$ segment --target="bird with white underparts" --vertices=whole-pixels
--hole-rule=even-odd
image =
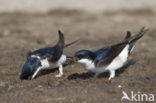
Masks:
[[[128,59],[128,57],[131,53],[135,45],[136,41],[140,39],[148,30],[147,28],[146,30],[144,26],[136,35],[132,36],[131,37],[131,32],[128,31],[126,36],[124,40],[121,42],[111,46],[105,47],[95,51],[85,50],[81,50],[75,53],[75,59],[78,63],[82,64],[83,67],[88,71],[95,73],[94,78],[97,78],[99,75],[100,74],[107,71],[110,72],[109,80],[110,80],[115,77],[115,71],[119,69],[124,66],[126,62]]]
[[[28,55],[27,60],[22,69],[21,78],[22,79],[34,79],[41,70],[48,68],[58,68],[59,70],[59,74],[55,76],[57,77],[61,77],[63,74],[63,66],[67,60],[68,58],[69,57],[63,54],[63,50],[64,48],[73,44],[78,41],[75,41],[69,44],[65,45],[64,34],[59,30],[58,29],[59,39],[59,40],[55,46],[51,47],[43,48],[36,50],[32,52]]]

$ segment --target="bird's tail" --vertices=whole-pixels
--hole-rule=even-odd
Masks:
[[[143,28],[139,31],[141,32],[139,32],[135,35],[130,38],[129,43],[129,44],[133,44],[134,45],[138,39],[139,40],[142,36],[143,38],[143,35],[149,30],[144,28],[146,27],[141,27]]]
[[[63,49],[65,44],[64,35],[60,30],[58,30],[59,38],[59,40],[57,44],[59,47]]]
[[[127,36],[125,38],[126,42],[127,40],[130,47],[129,48],[129,55],[133,49],[136,42],[138,40],[142,37],[143,37],[143,35],[149,30],[144,28],[146,27],[142,27],[140,31],[135,35],[131,37],[129,36],[131,36],[131,32],[127,32]]]
[[[64,35],[60,30],[58,30],[59,38],[59,40],[57,44],[59,46],[62,48],[65,48],[70,46],[74,44],[79,41],[79,39],[72,42],[68,44],[65,44]]]
[[[127,31],[127,34],[125,38],[123,39],[126,40],[130,39],[131,35],[131,32],[129,31]]]

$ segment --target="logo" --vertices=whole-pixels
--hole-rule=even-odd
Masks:
[[[131,92],[129,96],[128,95],[125,91],[122,91],[123,97],[122,95],[121,101],[127,100],[130,101],[135,102],[133,101],[143,102],[141,101],[151,102],[156,100],[153,98],[155,98],[154,94],[147,94],[139,92],[139,91],[136,93],[132,91]]]

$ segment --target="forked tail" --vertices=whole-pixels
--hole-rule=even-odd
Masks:
[[[129,44],[133,44],[134,45],[136,41],[140,39],[148,30],[147,28],[146,30],[144,26],[140,31],[140,32],[130,38]]]
[[[139,31],[141,32],[139,32],[135,35],[126,39],[127,40],[130,42],[128,43],[130,47],[129,48],[129,55],[133,49],[136,42],[138,40],[142,37],[143,37],[143,35],[149,30],[144,28],[146,27],[141,27],[143,28]],[[131,34],[131,32],[128,33],[127,31],[127,35],[132,35]],[[128,37],[129,36],[127,36],[127,37]]]

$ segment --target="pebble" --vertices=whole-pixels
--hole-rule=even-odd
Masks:
[[[120,85],[118,85],[118,88],[122,88],[122,86]]]
[[[6,85],[6,83],[4,82],[0,82],[0,87],[5,87]]]

